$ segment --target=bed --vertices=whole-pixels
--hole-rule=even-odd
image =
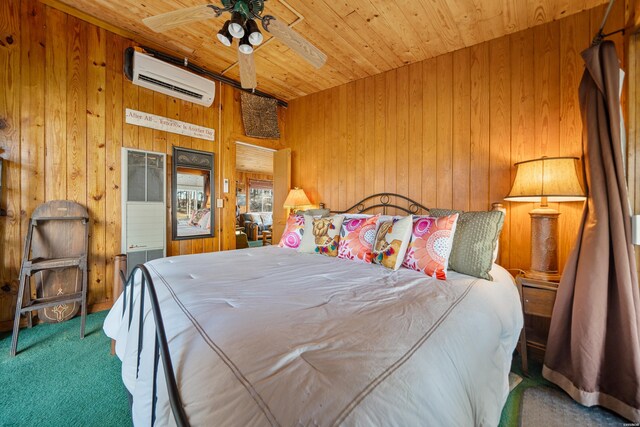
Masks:
[[[177,235],[181,237],[190,236],[196,236],[210,233],[211,221],[211,216],[209,207],[195,211],[189,219],[177,220]]]
[[[492,282],[448,270],[446,280],[436,280],[404,267],[395,272],[376,265],[298,252],[292,249],[271,246],[258,248],[166,258],[137,266],[127,281],[127,288],[114,305],[103,325],[107,335],[116,340],[116,354],[122,361],[122,380],[132,399],[133,425],[297,426],[444,425],[497,425],[509,391],[508,378],[513,353],[523,324],[518,292],[509,273],[495,263],[491,269]],[[352,207],[361,212],[371,208],[396,207],[385,193],[378,204],[366,208],[362,202]],[[410,203],[407,213],[415,213],[424,207],[399,195]]]
[[[178,221],[177,227],[178,229],[177,235],[181,237],[190,236],[197,236],[210,233],[209,229],[205,227],[201,227],[197,225],[196,226],[192,225],[186,220]]]
[[[262,248],[167,258],[146,263],[160,304],[180,397],[191,425],[286,426],[303,425],[497,425],[508,391],[508,375],[512,356],[522,325],[518,294],[509,274],[496,264],[492,273],[496,281],[491,282],[452,272],[448,281],[435,280],[405,268],[395,272],[372,265],[300,253],[293,250],[271,246]],[[122,361],[123,382],[133,398],[132,414],[134,425],[173,425],[162,369],[154,386],[154,320],[145,308],[142,349],[137,380],[138,332],[128,326],[130,306],[133,325],[138,323],[138,293],[126,304],[121,295],[105,321],[104,329],[109,337],[116,339],[116,353]]]

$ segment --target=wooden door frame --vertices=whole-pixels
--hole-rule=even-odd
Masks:
[[[293,152],[291,148],[284,148],[274,153],[273,181],[274,195],[273,202],[274,206],[273,211],[272,242],[279,241],[280,238],[285,228],[288,213],[288,209],[283,207],[286,198],[292,183],[292,158]],[[278,168],[276,166],[279,161],[286,161],[285,171],[280,171],[281,175],[278,174]],[[283,195],[275,190],[280,186],[283,188]],[[283,183],[278,182],[284,179]],[[281,160],[280,156],[284,156]]]
[[[231,250],[236,249],[235,242],[235,208],[237,201],[235,180],[237,176],[236,163],[236,142],[240,142],[277,151],[285,147],[281,140],[269,139],[260,139],[246,136],[242,134],[234,133],[230,133],[224,140],[222,146],[223,156],[219,156],[223,164],[219,181],[219,197],[224,200],[224,206],[220,211],[221,217],[219,221],[220,226],[221,250]],[[224,194],[223,187],[224,179],[229,179],[229,192]]]

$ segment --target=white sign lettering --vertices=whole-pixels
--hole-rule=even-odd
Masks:
[[[215,141],[215,131],[214,129],[172,119],[156,115],[130,109],[126,109],[126,123],[144,127],[173,133],[207,140],[211,141]]]

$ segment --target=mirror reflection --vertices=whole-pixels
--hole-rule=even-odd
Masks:
[[[192,239],[210,237],[214,236],[214,212],[211,208],[211,200],[215,200],[212,182],[213,174],[213,153],[177,147],[173,147],[172,199],[172,234],[174,240]]]
[[[179,237],[206,235],[210,234],[211,221],[210,196],[210,185],[208,177],[208,172],[204,171],[179,167],[177,170],[177,200],[176,211],[178,226],[177,233]]]

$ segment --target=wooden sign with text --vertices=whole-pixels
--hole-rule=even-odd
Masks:
[[[164,117],[126,108],[126,123],[149,128],[173,133],[212,141],[215,141],[215,129],[209,128],[185,122]]]

